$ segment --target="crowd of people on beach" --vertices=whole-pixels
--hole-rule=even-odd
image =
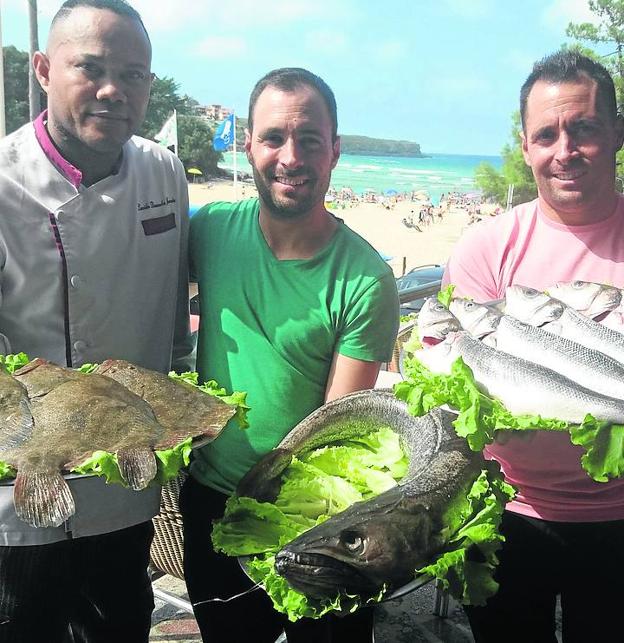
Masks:
[[[52,20],[46,51],[33,54],[34,72],[48,99],[45,111],[0,142],[0,349],[4,354],[23,352],[72,369],[115,357],[162,373],[196,371],[200,382],[214,381],[247,394],[248,424],[244,432],[233,418],[214,441],[194,449],[179,501],[184,533],[184,575],[203,641],[272,643],[285,632],[288,643],[373,642],[375,610],[367,604],[351,614],[290,622],[243,570],[236,557],[225,557],[212,546],[212,527],[247,472],[267,454],[285,456],[274,447],[309,414],[344,395],[375,388],[381,365],[391,360],[399,324],[399,299],[393,271],[375,249],[327,207],[364,199],[390,210],[401,200],[414,205],[407,227],[432,225],[460,205],[480,217],[483,206],[478,196],[449,192],[436,207],[419,193],[357,195],[350,190],[327,191],[341,151],[335,95],[323,79],[306,69],[287,67],[268,71],[252,88],[244,147],[252,170],[258,198],[206,204],[189,219],[188,187],[182,162],[163,146],[135,135],[146,115],[152,79],[152,45],[139,13],[123,0],[66,0]],[[536,179],[538,198],[467,231],[446,264],[442,285],[456,285],[456,294],[482,302],[503,299],[508,286],[522,284],[540,292],[558,280],[587,280],[624,286],[624,197],[615,190],[616,153],[624,144],[624,121],[618,112],[613,80],[601,63],[569,49],[538,61],[520,91],[522,152]],[[618,612],[624,602],[624,477],[596,483],[579,467],[579,450],[564,432],[532,431],[529,439],[515,435],[485,448],[518,491],[502,516],[495,594],[482,605],[464,605],[476,643],[555,642],[555,605],[560,595],[564,643],[621,640]],[[147,567],[161,493],[158,485],[136,493],[94,477],[71,519],[40,528],[18,519],[12,495],[30,493],[23,476],[20,484],[0,485],[0,643],[148,643],[154,600]],[[336,576],[355,555],[364,566],[388,550],[350,528],[335,536],[343,552],[330,568]],[[3,448],[36,424],[25,402],[18,413],[2,413]],[[321,551],[292,558],[322,590]],[[418,540],[436,540],[429,526],[439,520],[424,500],[417,508]],[[189,285],[198,287],[201,317],[196,347],[189,325]],[[32,474],[48,482],[46,499],[58,496],[59,481],[43,466]],[[425,497],[443,496],[448,473]],[[495,528],[494,515],[475,528]],[[411,538],[397,527],[396,542]]]

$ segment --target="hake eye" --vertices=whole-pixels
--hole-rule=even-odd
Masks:
[[[341,535],[341,539],[346,549],[350,551],[355,553],[360,552],[363,548],[363,541],[361,537],[355,532],[351,531],[346,531]]]

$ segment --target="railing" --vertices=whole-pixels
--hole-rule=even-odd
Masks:
[[[434,295],[440,290],[441,284],[441,280],[435,281],[420,285],[404,290],[399,293],[399,300],[401,304],[408,303],[418,299],[428,297]]]

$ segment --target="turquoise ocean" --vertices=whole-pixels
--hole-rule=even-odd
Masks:
[[[474,181],[474,171],[481,162],[488,162],[499,170],[502,165],[501,157],[491,156],[444,154],[435,154],[421,158],[366,156],[342,154],[338,163],[332,174],[331,186],[338,190],[344,187],[349,187],[359,194],[369,191],[380,193],[395,191],[399,193],[425,190],[434,204],[438,203],[441,195],[450,192],[470,193],[477,190]],[[237,170],[251,175],[251,168],[244,153],[237,152]],[[233,157],[231,152],[226,152],[219,167],[230,170],[233,166]]]

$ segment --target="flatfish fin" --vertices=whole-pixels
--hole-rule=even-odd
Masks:
[[[117,451],[117,456],[120,472],[123,478],[133,490],[139,491],[146,488],[156,475],[157,467],[155,456],[152,450],[146,447],[138,447],[125,449]]]
[[[75,505],[73,497],[67,483],[59,472],[18,472],[15,480],[14,493],[14,504],[17,516],[25,522],[35,527],[57,527],[75,513]]]
[[[5,430],[0,435],[0,452],[4,450],[16,447],[20,445],[31,436],[34,428],[34,421],[29,401],[25,398],[20,401],[17,411],[7,416],[2,423]]]

